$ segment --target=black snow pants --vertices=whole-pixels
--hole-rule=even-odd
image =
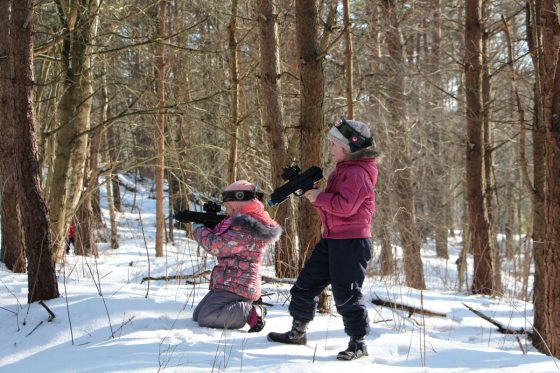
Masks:
[[[368,261],[371,259],[371,239],[366,238],[358,239],[321,239],[306,262],[295,284],[291,290],[292,298],[289,307],[290,314],[294,319],[306,322],[313,320],[320,293],[330,284],[338,313],[343,317],[344,329],[347,335],[360,337],[368,334],[370,328],[367,310],[361,289],[365,276]]]

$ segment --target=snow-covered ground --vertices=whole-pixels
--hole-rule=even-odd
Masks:
[[[366,337],[370,356],[349,362],[336,361],[336,353],[346,347],[348,338],[344,333],[341,319],[334,309],[331,315],[318,314],[309,327],[307,346],[291,346],[268,342],[265,336],[269,331],[287,331],[292,323],[287,308],[289,301],[289,285],[263,283],[264,302],[271,303],[263,332],[248,334],[245,330],[227,331],[199,327],[191,318],[194,307],[207,291],[207,283],[187,284],[183,281],[141,281],[146,276],[185,275],[212,268],[213,258],[201,254],[195,243],[185,238],[184,232],[175,231],[175,242],[166,245],[164,258],[156,258],[154,250],[155,200],[148,198],[150,185],[143,185],[136,196],[122,189],[125,212],[119,214],[119,249],[113,251],[108,244],[99,244],[100,258],[66,256],[64,264],[57,267],[61,298],[44,302],[57,316],[50,322],[47,310],[38,303],[27,305],[27,275],[13,274],[0,263],[0,372],[229,372],[432,372],[559,372],[560,361],[535,351],[527,337],[499,334],[496,327],[469,311],[463,304],[469,305],[509,327],[531,329],[532,305],[509,296],[492,298],[456,292],[456,261],[460,245],[457,237],[450,242],[450,257],[448,261],[437,258],[431,244],[426,244],[422,252],[428,290],[422,292],[402,286],[402,278],[367,277],[364,290],[367,299],[379,298],[443,313],[445,317],[413,315],[368,303],[372,332]],[[520,285],[505,277],[504,281],[509,294],[519,290]],[[267,259],[266,273],[273,276],[273,268]]]

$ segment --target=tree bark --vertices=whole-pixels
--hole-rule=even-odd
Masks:
[[[433,176],[431,181],[434,185],[431,193],[430,212],[435,225],[434,230],[436,253],[438,257],[448,259],[448,226],[447,205],[452,202],[448,197],[448,182],[449,178],[448,173],[444,168],[444,164],[448,162],[447,152],[442,150],[442,143],[443,135],[441,130],[441,126],[444,120],[443,111],[444,104],[441,93],[433,87],[430,87],[430,96],[432,100],[430,111],[433,113],[433,118],[430,138],[434,139],[431,143],[435,157],[432,170]],[[442,82],[441,73],[441,42],[442,36],[441,5],[441,0],[436,0],[432,2],[433,11],[432,16],[432,36],[429,68],[435,87],[440,87]]]
[[[489,34],[484,23],[482,33],[482,81],[483,123],[483,142],[484,146],[483,155],[484,173],[483,182],[485,207],[488,215],[490,241],[489,241],[491,253],[493,261],[493,269],[494,292],[498,293],[502,293],[501,270],[501,260],[499,248],[496,235],[496,219],[494,215],[494,209],[497,205],[497,199],[493,149],[493,125],[491,121],[493,106],[491,95],[491,78],[488,51]],[[481,10],[481,16],[482,20],[487,20],[487,1],[484,1]]]
[[[12,1],[12,8],[11,33],[10,31],[13,62],[12,96],[14,111],[10,123],[14,124],[16,142],[13,162],[15,168],[16,182],[20,211],[25,212],[25,217],[22,222],[28,265],[28,302],[57,298],[59,294],[55,268],[53,259],[47,207],[40,187],[37,150],[35,136],[33,105],[33,71],[32,66],[33,54],[33,3],[29,1]]]
[[[404,123],[405,98],[404,93],[404,58],[398,19],[394,0],[382,0],[384,15],[388,22],[385,33],[389,54],[395,67],[394,76],[389,83],[389,97],[388,102],[392,123],[395,129],[395,140],[398,151],[394,158],[395,168],[394,176],[395,180],[395,191],[397,198],[397,218],[404,255],[403,260],[407,286],[419,289],[425,289],[423,266],[421,258],[421,247],[418,235],[415,214],[415,194],[413,186],[413,178],[409,153],[409,145],[408,130]]]
[[[525,145],[526,130],[522,119],[520,125],[519,148],[519,160],[522,179],[531,199],[533,253],[535,270],[534,271],[533,293],[534,313],[534,328],[539,334],[548,335],[545,311],[546,294],[545,287],[545,231],[546,227],[545,212],[545,181],[546,177],[545,154],[545,144],[546,132],[544,122],[544,100],[543,89],[547,85],[546,81],[547,77],[544,73],[541,32],[542,28],[541,9],[541,2],[535,1],[529,1],[527,5],[526,20],[527,37],[529,49],[535,70],[533,129],[532,133],[533,141],[533,183],[531,183],[528,172]],[[546,345],[543,338],[539,338],[536,332],[532,344],[541,351],[546,351]]]
[[[22,228],[20,224],[21,216],[19,212],[14,180],[13,172],[10,172],[7,177],[3,176],[7,167],[1,167],[4,169],[0,173],[0,180],[2,180],[2,188],[0,188],[1,198],[1,228],[2,246],[0,252],[0,261],[4,262],[7,268],[16,273],[26,273],[25,251],[25,247],[22,235]],[[0,160],[13,159],[13,155],[8,158],[0,154]],[[0,110],[0,114],[2,118],[6,118],[6,113]],[[5,140],[4,130],[0,129],[0,135]],[[11,162],[4,162],[7,166]],[[0,96],[5,97],[2,92]],[[1,51],[0,55],[3,55]]]
[[[352,40],[350,31],[351,29],[351,25],[349,13],[349,0],[342,0],[343,6],[343,14],[345,46],[345,83],[346,103],[347,107],[346,112],[347,119],[354,119],[353,84],[353,51]]]
[[[278,66],[279,62],[278,39],[277,16],[274,12],[272,0],[258,0],[259,39],[261,62],[260,86],[263,98],[263,125],[267,134],[271,166],[272,186],[278,186],[284,183],[281,177],[283,167],[287,166],[289,162],[283,124],[283,109],[280,94],[280,82],[278,78]],[[275,272],[277,277],[296,277],[298,272],[297,258],[293,243],[295,234],[291,221],[290,208],[290,200],[277,206],[274,217],[284,229],[284,233],[275,246]]]
[[[10,0],[0,0],[0,70],[1,74],[0,79],[0,119],[0,136],[1,140],[0,145],[0,188],[1,210],[1,231],[2,245],[0,251],[0,261],[4,262],[7,268],[17,273],[26,273],[24,243],[21,236],[22,228],[20,224],[20,215],[18,211],[18,206],[14,165],[13,164],[14,155],[15,127],[5,118],[11,118],[15,109],[11,94],[13,75],[13,59],[11,55],[10,24]]]
[[[543,308],[535,309],[535,321],[543,324],[544,328],[538,331],[542,340],[535,338],[533,342],[540,351],[560,358],[560,295],[560,166],[560,104],[560,63],[559,59],[560,43],[560,24],[557,12],[557,1],[551,0],[542,0],[539,14],[542,45],[541,86],[543,105],[543,117],[545,130],[546,178],[545,217],[546,226],[543,253],[543,265],[542,278],[544,286],[543,298],[540,304]]]
[[[55,133],[56,138],[55,155],[48,193],[48,202],[56,257],[62,254],[64,240],[72,213],[76,208],[81,196],[87,157],[88,136],[86,132],[90,126],[90,116],[92,103],[91,50],[91,43],[97,24],[98,1],[79,0],[72,2],[67,14],[61,0],[56,0],[60,19],[63,26],[63,47],[62,54],[64,74],[64,86],[58,109],[58,121],[59,127]]]
[[[473,294],[494,294],[494,275],[490,228],[484,197],[484,189],[483,118],[482,87],[482,40],[481,17],[481,0],[466,0],[465,59],[465,75],[467,134],[466,164],[467,178],[467,197],[472,250],[474,258],[474,268],[472,290]]]
[[[231,96],[230,110],[231,114],[230,122],[229,137],[230,141],[229,146],[229,153],[227,179],[229,184],[237,180],[238,146],[239,124],[238,116],[239,108],[239,70],[238,72],[239,58],[238,45],[236,36],[237,30],[238,0],[232,0],[231,7],[231,13],[230,22],[228,26],[228,43],[230,58],[230,72],[231,86],[230,90]]]
[[[158,43],[156,49],[156,76],[158,107],[156,137],[156,144],[157,152],[155,170],[155,180],[156,190],[155,194],[156,206],[156,232],[155,247],[156,257],[161,257],[164,255],[163,248],[165,237],[164,198],[163,188],[164,178],[164,158],[165,118],[164,114],[165,96],[165,69],[164,48],[162,43]],[[158,37],[163,39],[165,35],[165,21],[166,1],[159,2],[158,17]]]
[[[295,12],[296,22],[296,38],[299,57],[300,89],[300,116],[299,123],[300,145],[299,151],[300,155],[300,164],[302,171],[314,165],[322,166],[322,143],[324,139],[322,114],[324,91],[324,76],[318,41],[318,33],[317,29],[318,21],[317,7],[314,0],[296,0]],[[301,268],[320,238],[320,222],[311,204],[305,199],[301,199],[299,208],[298,231],[300,243],[300,250],[299,265]]]

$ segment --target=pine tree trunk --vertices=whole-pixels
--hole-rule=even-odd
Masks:
[[[165,103],[165,89],[164,85],[165,77],[165,65],[163,44],[158,44],[156,48],[156,78],[158,102],[159,109],[157,114],[156,145],[157,150],[155,170],[155,183],[156,189],[155,193],[156,207],[156,232],[155,247],[156,257],[162,257],[164,254],[163,247],[165,239],[164,196],[163,190],[164,176],[164,157],[165,117],[163,112]],[[162,0],[159,4],[158,17],[158,38],[165,38],[165,20],[166,2]]]
[[[317,7],[314,1],[302,0],[296,0],[295,12],[296,22],[296,33],[297,49],[299,53],[300,95],[300,117],[299,121],[300,139],[300,166],[303,171],[312,166],[322,166],[322,145],[324,138],[322,111],[323,107],[324,85],[324,76],[318,41],[318,33],[317,29],[318,21]],[[302,267],[305,261],[320,238],[320,222],[317,215],[312,206],[305,198],[300,201],[298,224],[298,231],[300,246],[299,266]]]
[[[106,132],[106,139],[108,148],[109,160],[109,164],[110,166],[108,176],[109,182],[112,184],[111,187],[113,199],[114,209],[119,212],[123,212],[120,191],[120,184],[118,180],[118,170],[116,167],[118,157],[117,144],[116,132],[115,128],[111,124],[108,128]]]
[[[382,205],[376,207],[376,221],[379,222],[378,226],[379,232],[378,234],[381,248],[380,259],[380,274],[383,276],[393,275],[396,271],[396,263],[391,242],[391,228],[390,224],[391,220],[389,217],[390,213],[389,213],[391,204],[389,194]]]
[[[278,65],[279,61],[277,16],[274,12],[272,0],[258,0],[259,40],[261,60],[261,82],[260,86],[263,99],[263,125],[267,134],[271,166],[272,185],[276,187],[284,183],[281,177],[283,167],[288,166],[287,148],[284,137],[282,101],[280,95],[280,82],[278,78]],[[298,272],[297,259],[294,242],[296,233],[291,221],[293,217],[290,213],[291,200],[276,206],[274,217],[284,229],[284,233],[275,246],[275,272],[277,277],[296,277]]]
[[[434,229],[436,252],[437,257],[448,259],[449,257],[447,244],[448,232],[447,204],[449,203],[447,186],[449,176],[443,166],[448,162],[447,152],[442,149],[442,140],[441,127],[443,120],[443,111],[444,103],[440,92],[433,87],[429,87],[432,102],[430,110],[433,114],[433,120],[431,124],[432,135],[430,137],[434,139],[432,142],[433,152],[436,158],[434,160],[432,170],[434,176],[430,180],[434,184],[429,204],[430,213],[434,222]],[[439,87],[442,81],[441,76],[441,41],[442,37],[441,14],[441,0],[432,1],[433,12],[432,27],[432,39],[429,57],[430,64],[429,65],[430,73],[435,86]]]
[[[493,149],[494,148],[491,118],[493,106],[491,96],[491,75],[489,69],[488,42],[489,34],[483,30],[482,37],[482,85],[483,119],[483,150],[484,175],[483,182],[485,207],[488,214],[490,242],[489,240],[491,253],[493,260],[493,271],[494,291],[502,294],[501,269],[501,258],[496,233],[496,223],[494,215],[494,208],[497,202]],[[484,21],[487,17],[487,5],[484,3],[481,10],[481,16]]]
[[[4,262],[7,268],[16,273],[26,273],[26,268],[24,242],[22,235],[22,228],[20,224],[21,216],[17,204],[17,198],[13,173],[9,174],[5,172],[6,167],[2,167],[2,171],[0,171],[0,180],[4,180],[0,189],[1,197],[1,238],[2,243],[0,261]],[[3,161],[7,159],[4,155],[0,155],[0,161],[6,165],[11,163]],[[0,136],[6,140],[4,130],[0,128]],[[6,112],[0,111],[1,118],[6,118]],[[1,92],[0,96],[7,97]]]
[[[560,22],[556,11],[557,1],[551,0],[543,0],[538,14],[542,44],[542,49],[540,70],[543,116],[545,131],[546,163],[546,194],[544,207],[545,213],[545,236],[542,259],[542,283],[544,287],[541,300],[535,304],[535,328],[542,325],[541,329],[537,329],[542,340],[538,338],[533,338],[534,345],[542,352],[560,358],[560,323],[558,317],[560,313],[560,288],[558,280],[560,276],[560,166],[560,101],[560,63],[559,59],[560,39]]]
[[[110,165],[110,151],[105,150],[101,155],[102,160],[105,164],[110,166],[106,172],[105,183],[107,199],[107,207],[109,211],[110,223],[110,239],[111,247],[113,250],[118,248],[117,232],[116,217],[112,184],[112,168]],[[106,76],[107,72],[106,65],[106,61],[103,61],[103,76],[100,89],[101,93],[102,108],[101,110],[103,122],[107,122],[109,114],[109,97]],[[103,142],[105,148],[107,148],[108,142],[108,131],[106,130],[102,132],[100,142]],[[97,191],[99,191],[100,187],[96,187]],[[101,213],[99,216],[101,221]]]
[[[474,269],[472,285],[472,293],[477,294],[494,294],[494,275],[490,227],[484,197],[483,114],[482,91],[482,40],[481,17],[481,0],[466,0],[465,58],[465,75],[467,130],[467,145],[466,156],[468,217],[470,226],[472,251],[474,258]]]
[[[228,36],[230,59],[230,76],[231,82],[231,102],[230,107],[231,115],[230,119],[229,150],[228,168],[227,177],[228,183],[232,183],[237,180],[238,147],[239,125],[238,121],[239,103],[239,74],[238,70],[239,58],[237,39],[236,35],[237,31],[238,1],[232,0],[231,7],[231,13],[230,22],[228,26]]]
[[[81,195],[86,165],[88,137],[85,133],[90,128],[90,117],[93,91],[92,87],[91,64],[91,41],[97,27],[96,14],[98,7],[98,0],[90,1],[80,0],[72,3],[69,13],[73,16],[67,16],[63,9],[59,9],[59,15],[64,26],[63,55],[65,73],[64,91],[58,107],[58,122],[60,127],[56,133],[56,142],[55,157],[49,187],[49,203],[50,221],[52,225],[52,236],[54,240],[55,255],[59,256],[62,252],[64,240],[72,212],[75,211]]]
[[[57,298],[59,294],[55,268],[53,259],[47,207],[40,188],[38,162],[35,134],[33,108],[33,72],[32,68],[33,52],[33,3],[24,1],[12,1],[11,39],[14,79],[11,80],[13,96],[13,106],[15,110],[12,117],[7,120],[15,126],[15,135],[16,141],[13,161],[16,176],[15,180],[19,203],[20,211],[25,214],[22,224],[28,264],[28,302]]]
[[[527,160],[525,154],[525,129],[522,122],[520,128],[519,151],[519,162],[524,183],[531,200],[532,224],[532,234],[534,266],[533,296],[534,312],[534,327],[541,335],[548,335],[545,309],[546,305],[545,276],[545,230],[546,226],[545,213],[545,181],[546,177],[545,160],[545,144],[546,134],[544,120],[543,108],[544,100],[543,90],[547,84],[543,62],[541,32],[542,28],[541,7],[541,2],[527,2],[526,25],[528,45],[535,70],[534,101],[533,129],[532,133],[533,141],[533,184],[531,184],[527,169]],[[546,346],[542,338],[537,337],[532,340],[535,347],[542,351],[546,351]]]
[[[423,265],[421,258],[421,247],[417,229],[415,214],[415,199],[410,158],[408,152],[409,142],[408,131],[404,123],[404,109],[405,105],[404,88],[404,58],[401,37],[394,0],[383,0],[384,17],[388,22],[386,29],[386,38],[390,57],[395,68],[394,77],[389,84],[389,94],[388,105],[391,115],[392,124],[395,128],[395,139],[397,150],[394,160],[395,170],[395,191],[397,199],[397,219],[404,255],[404,268],[407,286],[419,289],[425,289]]]
[[[0,0],[0,57],[0,72],[4,75],[0,79],[0,119],[0,139],[0,183],[1,217],[1,240],[0,261],[4,262],[7,268],[17,273],[26,273],[24,244],[21,235],[20,216],[18,212],[16,182],[13,166],[15,139],[15,129],[12,122],[4,119],[13,117],[14,107],[14,101],[11,96],[12,82],[14,76],[11,52],[9,5],[9,0]]]
[[[349,4],[349,0],[342,0],[343,8],[343,20],[345,44],[345,50],[344,54],[345,60],[345,80],[346,106],[347,104],[346,113],[346,117],[349,119],[354,119],[353,85],[353,50],[351,34],[350,32],[351,28]]]

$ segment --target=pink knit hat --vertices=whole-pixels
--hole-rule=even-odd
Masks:
[[[224,190],[224,192],[241,191],[246,191],[253,192],[256,190],[255,185],[245,180],[239,180],[227,186]],[[252,205],[258,204],[262,205],[262,203],[255,198],[249,200],[231,201],[226,202],[231,206],[234,211],[239,212],[248,208]]]
[[[264,206],[256,197],[248,200],[231,200],[224,202],[230,205],[234,213],[250,215],[259,220],[265,224],[270,225],[277,224],[274,220],[270,218],[269,214],[265,211]],[[227,186],[224,190],[224,192],[233,192],[237,191],[240,192],[240,198],[245,194],[241,192],[250,192],[257,193],[255,185],[245,180],[239,180]]]

